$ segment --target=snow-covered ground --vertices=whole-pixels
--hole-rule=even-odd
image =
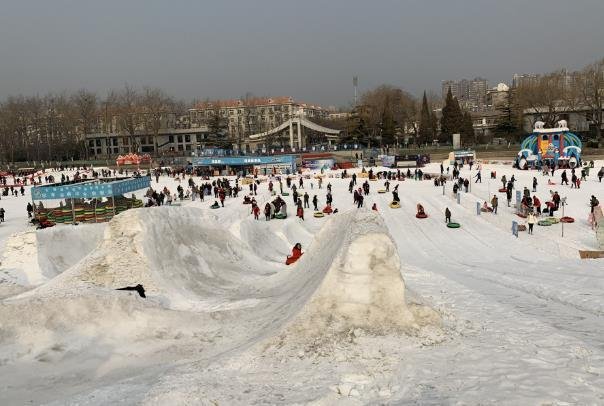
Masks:
[[[578,249],[597,250],[597,240],[587,221],[591,194],[602,200],[604,188],[593,171],[580,190],[547,185],[547,177],[501,165],[483,165],[481,183],[476,184],[456,202],[448,182],[445,192],[430,181],[392,181],[391,189],[398,183],[402,208],[390,209],[391,193],[377,194],[384,181],[370,182],[371,190],[362,210],[354,207],[347,180],[328,173],[321,190],[305,178],[305,192],[318,195],[320,208],[324,206],[327,182],[333,185],[335,215],[315,219],[307,208],[304,222],[294,216],[291,195],[285,198],[290,216],[287,220],[255,221],[241,198],[225,200],[225,208],[209,210],[214,199],[187,201],[178,206],[129,210],[105,225],[61,225],[39,232],[28,227],[25,207],[30,197],[3,197],[0,204],[6,211],[6,222],[0,225],[0,299],[0,404],[245,404],[596,404],[604,404],[604,260],[579,260]],[[539,180],[537,196],[545,203],[554,189],[567,199],[566,213],[577,221],[563,226],[535,227],[534,235],[510,233],[513,219],[522,222],[506,204],[504,194],[498,193],[501,175],[516,175],[518,187],[531,186],[533,175]],[[476,204],[497,193],[500,213],[476,215]],[[295,242],[301,242],[305,254],[294,266],[283,265]],[[139,283],[145,286],[147,298],[113,289]],[[446,206],[462,228],[448,229],[443,219]],[[177,182],[165,176],[151,186],[176,189]],[[257,198],[261,207],[271,198],[263,181]],[[430,217],[424,220],[415,218],[416,203],[422,203]],[[477,172],[465,166],[460,175],[467,178]],[[491,170],[497,171],[497,180],[488,179]],[[424,170],[438,173],[438,164]],[[376,202],[379,213],[368,210]],[[559,184],[559,170],[552,180]]]

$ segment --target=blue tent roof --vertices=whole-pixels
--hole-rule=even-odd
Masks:
[[[48,200],[70,198],[95,198],[117,196],[121,195],[141,189],[150,187],[150,178],[146,176],[144,177],[134,178],[105,182],[98,181],[61,185],[36,186],[31,189],[32,198],[35,200]]]

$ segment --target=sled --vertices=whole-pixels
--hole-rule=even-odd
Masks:
[[[211,209],[216,209],[220,208],[220,206],[210,206]]]
[[[275,219],[285,219],[287,216],[285,214],[279,213],[275,215]]]
[[[389,204],[390,208],[396,209],[401,207],[400,203],[398,202],[392,202]]]
[[[376,181],[379,179],[375,178],[369,178],[369,181]]]
[[[285,264],[288,265],[290,265],[296,262],[301,256],[296,257],[290,256],[288,257],[287,258]]]
[[[319,211],[318,211],[313,214],[313,216],[316,218],[320,218],[324,217],[324,213]]]
[[[284,196],[289,196],[289,193],[287,192],[282,192],[281,195]]]
[[[489,207],[487,208],[481,208],[480,211],[483,212],[493,212],[493,208]]]
[[[552,223],[546,220],[541,220],[536,223],[540,226],[551,226],[552,224]]]
[[[387,192],[385,191],[387,190],[381,189],[377,191],[379,194],[383,194]]]
[[[569,216],[565,216],[560,218],[560,222],[565,223],[574,223],[574,218]]]
[[[450,228],[460,228],[460,224],[455,222],[449,222],[448,224],[447,222],[447,227]]]
[[[503,193],[507,193],[507,188],[501,188],[500,187],[499,192]]]
[[[428,217],[428,215],[424,213],[417,213],[416,216],[416,218],[420,219],[424,219]],[[453,224],[457,224],[459,223],[455,223]],[[451,224],[450,222],[449,224]]]
[[[557,224],[561,221],[558,218],[554,217],[549,217],[545,219],[547,221],[553,224]]]

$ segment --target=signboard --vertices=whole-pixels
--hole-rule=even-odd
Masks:
[[[381,157],[382,165],[382,166],[387,167],[393,167],[395,164],[395,156],[384,155]]]
[[[70,198],[95,198],[117,196],[135,191],[141,189],[145,189],[150,187],[150,177],[145,176],[143,177],[120,180],[112,182],[100,182],[100,181],[51,186],[40,186],[31,188],[32,199],[37,200],[48,200]]]
[[[331,158],[327,158],[329,159],[304,159],[303,162],[303,167],[306,168],[314,170],[329,169],[333,167],[335,163],[335,160]]]
[[[288,164],[293,168],[295,165],[295,157],[291,155],[283,155],[279,156],[266,156],[244,157],[204,157],[193,159],[193,166],[248,166],[274,164]]]

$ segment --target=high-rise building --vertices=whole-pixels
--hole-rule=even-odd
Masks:
[[[512,85],[513,89],[521,86],[534,84],[538,79],[540,75],[532,74],[514,74],[513,76]]]
[[[442,89],[441,91],[442,99],[445,100],[448,92],[450,88],[453,97],[458,97],[459,91],[459,87],[457,81],[448,80],[446,81],[442,81]]]
[[[450,80],[442,82],[442,96],[444,100],[450,87],[453,96],[456,97],[462,108],[472,110],[483,109],[486,104],[486,95],[488,87],[488,82],[482,78],[478,77],[472,80],[463,79],[459,81],[454,81]]]
[[[476,108],[480,110],[484,108],[486,104],[486,96],[488,87],[488,83],[486,79],[480,78],[479,77],[470,81],[469,90],[469,95],[468,99],[472,105]]]

